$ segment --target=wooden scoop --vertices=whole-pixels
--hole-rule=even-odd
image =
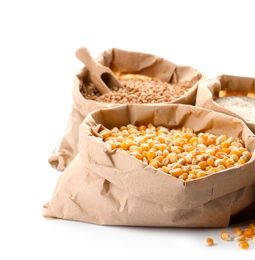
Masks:
[[[86,65],[90,74],[90,79],[91,81],[95,86],[101,94],[103,94],[111,92],[110,87],[118,87],[122,88],[122,86],[115,76],[114,74],[109,67],[104,66],[100,64],[94,59],[93,58],[87,48],[83,47],[80,47],[76,52],[76,57],[82,62]]]

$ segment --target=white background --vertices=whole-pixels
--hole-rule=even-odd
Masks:
[[[94,57],[112,47],[128,50],[154,54],[165,58],[177,64],[191,66],[205,73],[209,77],[225,74],[255,77],[255,42],[254,33],[255,23],[253,1],[243,0],[183,1],[185,0],[167,1],[159,0],[155,1],[73,0],[32,0],[0,0],[0,91],[1,135],[0,150],[1,154],[0,203],[0,259],[154,259],[171,259],[174,255],[186,259],[191,256],[200,259],[214,259],[218,256],[231,258],[255,256],[255,244],[247,251],[238,249],[235,243],[223,243],[219,238],[220,229],[139,228],[131,227],[110,227],[60,220],[48,220],[42,217],[42,208],[50,199],[60,172],[51,168],[47,161],[63,134],[72,103],[72,88],[74,76],[84,67],[75,56],[75,51],[82,46],[86,46]],[[217,241],[214,247],[207,247],[202,243],[207,236],[211,236]]]

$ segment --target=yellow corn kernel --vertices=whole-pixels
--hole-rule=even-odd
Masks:
[[[217,166],[217,168],[218,172],[226,169],[224,165],[221,165]]]
[[[188,177],[188,173],[187,172],[183,172],[178,178],[184,180],[186,180]]]
[[[246,163],[247,162],[243,159],[239,159],[238,162],[238,164],[242,165]]]
[[[137,145],[130,145],[129,150],[130,152],[134,152],[138,147]]]
[[[206,166],[205,170],[208,174],[208,171],[212,168],[214,167],[211,166]]]
[[[164,166],[167,166],[169,163],[169,159],[167,158],[162,157],[164,158],[161,163],[163,167]]]
[[[231,141],[230,143],[227,139],[225,142],[224,140],[221,144],[221,147],[223,148],[227,148],[231,145]]]
[[[179,132],[177,132],[173,134],[173,138],[174,140],[182,137],[182,134]]]
[[[208,158],[206,162],[208,166],[216,166],[214,165],[214,161],[211,157],[209,158]]]
[[[194,150],[195,148],[195,147],[191,145],[187,147],[187,152],[190,152]]]
[[[177,155],[178,161],[176,162],[180,165],[184,165],[185,163],[185,159],[183,158],[179,158]]]
[[[217,145],[221,144],[228,139],[228,136],[226,135],[220,135],[220,136],[216,138],[216,145]]]
[[[148,143],[148,144],[151,149],[154,145],[154,142],[153,141],[149,139],[147,143]]]
[[[251,238],[253,234],[253,230],[250,228],[246,228],[245,230],[244,228],[243,235],[247,238]]]
[[[204,242],[206,246],[213,246],[214,244],[214,240],[213,239],[209,237],[210,238],[206,238]]]
[[[169,159],[170,163],[178,162],[176,161],[178,160],[177,157],[175,153],[169,153],[167,157]]]
[[[127,130],[127,126],[121,126],[119,129],[121,132],[125,130]]]
[[[225,161],[222,159],[216,159],[214,162],[214,163],[216,167],[220,165],[225,165]]]
[[[241,241],[239,242],[238,243],[238,247],[245,250],[249,249],[249,243],[246,241]]]
[[[154,144],[152,148],[154,148],[156,150],[161,150],[159,149],[160,147],[160,143],[156,140],[154,140]]]
[[[227,159],[225,162],[225,166],[228,168],[233,166],[234,165],[234,161],[231,159]]]
[[[234,162],[238,162],[239,158],[240,157],[235,154],[231,154],[233,155],[230,155],[230,160],[231,158]]]
[[[217,171],[219,170],[215,167],[211,167],[207,172],[207,174],[211,174],[219,172]]]
[[[216,143],[216,136],[212,134],[209,134],[208,136],[207,143],[208,141],[208,145],[213,144],[215,145]]]
[[[198,163],[198,165],[202,170],[206,170],[205,169],[207,165],[207,162],[206,161],[202,161]]]
[[[120,143],[120,148],[123,150],[128,150],[129,148],[129,144],[127,142],[124,142]]]
[[[159,163],[163,163],[162,162],[164,158],[161,154],[160,156],[157,156],[153,159],[157,160]]]
[[[242,154],[242,155],[246,161],[249,161],[251,159],[252,155],[249,151],[244,151]]]
[[[160,144],[159,143],[158,149],[163,152],[165,150],[166,150],[167,147],[166,144],[162,144],[164,143]]]
[[[127,139],[132,140],[136,139],[135,138],[135,136],[131,134],[130,133],[127,137]]]
[[[177,138],[179,139],[175,139],[172,143],[172,145],[181,147],[182,145],[183,147],[183,143],[179,140],[182,138]]]
[[[140,125],[142,126],[139,126],[138,130],[139,128],[139,131],[144,131],[148,128],[144,125]]]
[[[229,148],[222,148],[221,151],[228,155],[230,154],[231,149]]]
[[[160,133],[167,134],[168,134],[169,130],[165,127],[161,126],[159,128],[158,126],[156,130],[158,135]]]
[[[186,140],[190,140],[194,135],[195,134],[190,132],[186,132],[184,133],[183,134],[183,138],[188,139]]]
[[[213,148],[206,148],[205,151],[205,153],[211,155],[211,156],[215,156],[216,152],[217,151]]]
[[[122,136],[118,136],[116,139],[117,142],[121,143],[125,141],[125,138]]]
[[[202,153],[200,149],[196,148],[191,152],[191,153],[196,156],[196,155],[200,155]]]
[[[216,152],[215,156],[220,159],[223,159],[228,156],[227,154],[221,151],[217,151],[219,152]]]
[[[169,170],[170,170],[168,167],[164,166],[162,166],[161,170],[166,173],[169,174]]]
[[[177,177],[178,177],[183,173],[183,169],[181,168],[173,168],[175,169],[171,169],[169,172],[172,176]]]
[[[165,142],[165,138],[162,136],[157,136],[156,141],[157,139],[160,143],[164,144]]]
[[[194,146],[196,146],[198,143],[198,138],[196,137],[191,137],[189,141],[189,143],[190,143]]]
[[[115,143],[111,141],[107,141],[106,144],[107,148],[112,151],[116,149],[117,147],[116,148],[116,143]]]
[[[243,232],[241,228],[237,227],[233,229],[235,230],[233,232],[235,236],[240,236]]]
[[[149,151],[150,149],[150,147],[148,143],[143,143],[140,145],[143,151]]]
[[[197,178],[197,173],[202,170],[198,169],[193,169],[195,170],[191,170],[188,172],[190,176],[193,176],[193,178]]]
[[[161,150],[157,150],[156,153],[156,157],[159,156],[164,156],[162,155],[163,153]]]
[[[146,143],[149,138],[149,136],[150,135],[146,134],[142,136],[144,137],[141,138],[141,143]]]
[[[143,155],[137,152],[131,152],[130,155],[135,157],[136,158],[140,160],[143,160]]]
[[[188,181],[195,179],[195,175],[193,174],[188,174],[188,178],[185,180]]]
[[[129,134],[137,134],[138,132],[138,130],[136,128],[132,127],[128,129]]]
[[[153,151],[149,150],[147,153],[147,157],[148,161],[150,161],[156,157],[156,153]]]
[[[240,142],[234,141],[231,143],[231,146],[238,147],[238,148],[242,148],[243,146]]]
[[[234,240],[237,241],[246,241],[246,237],[242,234],[241,235],[235,236]]]
[[[122,136],[126,137],[129,136],[129,133],[127,129],[125,129],[121,131]]]
[[[118,128],[119,127],[114,127],[110,130],[111,134],[118,133],[120,132]]]
[[[241,155],[241,151],[238,149],[233,149],[230,151],[230,155],[233,155],[234,154],[238,156],[239,158]]]
[[[148,123],[147,127],[150,128],[154,128],[154,125],[152,123]]]
[[[200,137],[198,139],[198,144],[202,144],[206,146],[207,144],[207,140],[204,139]]]
[[[227,241],[231,241],[231,237],[229,232],[225,231],[223,231],[222,233],[221,231],[220,237],[222,240]]]
[[[171,146],[170,149],[171,152],[176,154],[180,154],[181,152],[181,147],[177,146]]]
[[[107,139],[110,135],[111,133],[109,129],[105,129],[101,131],[98,133],[102,136],[103,140]]]
[[[162,152],[162,156],[165,158],[169,155],[169,151],[166,149]]]
[[[200,178],[208,175],[206,173],[205,171],[198,171],[196,175],[196,178]]]
[[[159,167],[158,163],[154,160],[153,160],[149,162],[149,165],[155,168],[158,168]]]

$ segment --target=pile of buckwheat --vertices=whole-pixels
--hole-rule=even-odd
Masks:
[[[186,93],[190,88],[188,87],[182,87],[175,84],[171,84],[157,79],[153,79],[149,77],[144,76],[138,77],[134,77],[131,76],[127,77],[122,77],[118,78],[123,87],[124,88],[111,87],[111,93],[107,93],[102,95],[95,87],[92,83],[81,82],[80,87],[80,91],[84,98],[86,99],[104,103],[116,103],[121,104],[134,103],[138,104],[151,103],[157,103],[170,102],[180,97]]]

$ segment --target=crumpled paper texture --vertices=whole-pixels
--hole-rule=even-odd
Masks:
[[[195,104],[196,93],[197,89],[197,83],[205,76],[196,69],[188,66],[183,66],[177,65],[163,58],[150,54],[128,51],[113,48],[105,51],[95,59],[101,64],[111,68],[115,72],[122,74],[128,73],[133,74],[139,74],[160,79],[167,82],[190,88],[186,94],[170,103]],[[73,103],[63,136],[58,147],[55,150],[49,158],[50,165],[58,170],[64,170],[69,164],[78,152],[77,148],[79,127],[86,115],[91,112],[97,109],[117,106],[117,104],[102,103],[90,100],[86,100],[82,95],[80,91],[80,84],[85,78],[89,83],[89,72],[85,66],[75,77],[73,87]]]
[[[255,199],[255,137],[248,127],[239,119],[210,110],[189,105],[177,104],[160,104],[158,105],[122,105],[115,107],[98,110],[88,114],[80,126],[79,133],[78,153],[75,157],[61,174],[56,185],[52,198],[44,207],[43,216],[50,218],[58,218],[104,225],[153,226],[178,227],[224,227],[228,226],[232,218],[254,203]],[[138,125],[151,123],[155,125],[162,125],[172,128],[183,126],[191,127],[197,132],[209,132],[217,135],[224,134],[231,136],[239,136],[243,138],[246,146],[252,153],[252,159],[244,165],[236,167],[202,178],[187,183],[152,167],[144,164],[139,160],[128,155],[118,150],[111,151],[101,139],[98,133],[100,127],[104,126],[108,128],[124,125],[130,123]]]

